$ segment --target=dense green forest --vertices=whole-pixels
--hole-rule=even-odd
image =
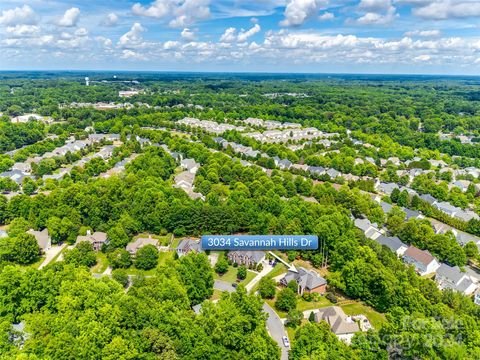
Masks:
[[[294,152],[284,144],[262,144],[233,130],[222,135],[225,139],[253,147],[270,155],[316,166],[331,167],[347,173],[401,182],[395,171],[406,167],[389,165],[380,176],[377,164],[353,162],[358,155],[375,159],[397,156],[404,162],[420,154],[426,159],[443,159],[455,165],[478,166],[480,147],[474,143],[464,145],[456,139],[440,140],[439,132],[480,136],[480,81],[468,79],[336,78],[204,77],[138,75],[136,87],[145,91],[126,100],[118,98],[118,91],[128,87],[119,81],[85,86],[79,78],[64,75],[52,77],[3,76],[0,86],[0,153],[19,149],[12,157],[0,154],[0,167],[3,171],[35,154],[40,155],[64,144],[67,138],[86,139],[88,126],[98,133],[119,133],[124,143],[109,161],[94,159],[83,168],[75,167],[59,181],[35,181],[32,190],[9,197],[0,194],[0,225],[9,225],[9,237],[0,241],[0,359],[278,359],[281,351],[267,333],[261,296],[247,293],[242,285],[233,294],[223,293],[216,303],[205,301],[213,296],[213,271],[205,254],[193,254],[166,262],[146,276],[137,276],[126,290],[120,277],[95,279],[89,271],[88,248],[74,252],[38,271],[28,265],[38,261],[38,251],[25,230],[48,228],[53,243],[74,244],[76,237],[87,229],[106,232],[111,242],[101,251],[112,260],[139,233],[197,236],[208,233],[316,234],[324,248],[317,251],[290,252],[287,256],[303,260],[320,269],[327,253],[329,291],[363,302],[386,316],[384,326],[355,336],[350,347],[338,340],[325,323],[304,323],[296,328],[290,355],[291,359],[477,359],[480,352],[480,309],[470,298],[449,290],[440,291],[432,280],[420,277],[386,248],[369,239],[353,225],[352,217],[363,216],[386,227],[405,242],[429,250],[441,259],[460,266],[478,258],[446,235],[436,235],[423,220],[403,221],[405,216],[397,206],[387,216],[367,192],[373,188],[373,181],[352,182],[307,176],[300,171],[280,171],[266,159],[257,158],[252,166],[244,166],[229,148],[224,151],[207,132],[176,125],[175,121],[187,116],[232,123],[251,117],[297,123],[338,134],[333,154],[318,154],[325,149],[316,143]],[[201,164],[195,178],[195,190],[205,196],[205,201],[192,199],[182,190],[172,186],[177,164],[160,144]],[[387,201],[440,217],[431,206],[397,191]],[[73,102],[111,102],[135,103],[130,109],[100,110],[68,106]],[[457,194],[439,185],[444,199],[459,205],[479,204],[475,192]],[[9,117],[33,111],[56,120],[51,124],[30,121],[24,124],[12,124]],[[125,172],[104,179],[97,176],[133,152],[139,155],[125,166]],[[421,178],[413,185],[425,193],[438,192],[431,178]],[[446,219],[458,228],[480,234],[477,221],[463,222]],[[40,176],[78,159],[59,157]],[[26,337],[12,335],[11,323],[26,322]],[[379,150],[353,144],[347,137],[347,130],[360,140],[371,144]],[[140,146],[138,138],[149,139],[155,146]],[[196,316],[191,306],[202,304],[202,312]],[[97,73],[90,78],[101,80],[107,75]],[[46,140],[47,133],[58,137]]]

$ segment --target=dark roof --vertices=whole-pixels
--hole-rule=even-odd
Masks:
[[[387,246],[391,251],[395,252],[402,247],[407,247],[407,245],[402,242],[398,237],[388,237],[381,235],[376,240],[379,244]]]

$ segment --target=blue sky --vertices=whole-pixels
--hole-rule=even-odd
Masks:
[[[200,71],[323,72],[372,73],[480,74],[480,0],[259,0],[255,1],[235,0],[152,0],[130,1],[125,0],[83,1],[34,0],[28,1],[2,0],[0,4],[0,70],[35,69]]]

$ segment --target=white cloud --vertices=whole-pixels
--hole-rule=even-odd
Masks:
[[[392,5],[390,0],[361,0],[360,4],[357,6],[361,9],[365,9],[376,12],[385,11],[389,9]]]
[[[117,15],[113,12],[108,14],[107,15],[104,20],[103,19],[102,25],[106,26],[110,26],[112,27],[117,25],[119,19]]]
[[[40,33],[40,29],[38,26],[34,25],[18,25],[14,26],[10,26],[6,28],[6,31],[8,35],[16,37],[27,36],[28,36]]]
[[[169,24],[172,27],[184,27],[192,24],[199,20],[204,20],[210,17],[210,7],[209,9],[210,0],[156,0],[148,6],[144,6],[139,3],[134,4],[131,11],[136,15],[150,17],[160,19],[172,18]]]
[[[134,48],[143,47],[144,43],[143,38],[141,34],[147,30],[139,23],[134,23],[129,31],[120,37],[118,44],[118,46],[125,48]]]
[[[123,50],[121,57],[122,59],[137,60],[147,60],[147,58],[143,55],[137,52],[130,50]]]
[[[297,26],[301,25],[309,18],[315,16],[322,7],[328,4],[328,0],[290,0],[285,9],[284,13],[285,19],[280,22],[280,26]]]
[[[24,7],[17,7],[13,9],[3,10],[0,19],[0,24],[5,25],[33,25],[37,24],[38,19],[35,13],[31,7],[27,5],[22,6]]]
[[[188,28],[184,28],[181,33],[181,36],[183,39],[191,41],[195,39],[195,35],[193,31],[192,30]]]
[[[80,10],[76,7],[73,7],[67,10],[66,10],[64,14],[60,20],[58,21],[58,25],[62,27],[72,27],[76,26],[79,19],[80,14]]]
[[[238,35],[237,40],[240,42],[244,42],[250,37],[257,33],[261,30],[261,28],[259,24],[255,24],[253,27],[246,31],[242,30]]]
[[[384,14],[376,12],[368,12],[366,13],[356,20],[356,23],[363,25],[383,25],[391,23],[394,19],[398,17],[395,7],[391,6]]]
[[[164,43],[163,48],[166,50],[171,50],[177,48],[180,44],[179,42],[175,41],[168,41]]]
[[[425,62],[429,61],[431,58],[431,56],[427,55],[423,54],[425,55],[421,55],[414,57],[414,61],[418,61]]]
[[[157,18],[162,18],[170,14],[172,10],[170,9],[173,5],[173,1],[158,0],[153,2],[149,7],[145,7],[139,3],[133,4],[132,11],[135,15],[139,15],[143,16]]]
[[[74,33],[75,36],[77,36],[81,37],[86,36],[88,35],[88,31],[87,29],[82,27],[83,28],[78,28]]]
[[[336,17],[335,16],[333,13],[329,12],[326,12],[322,14],[317,18],[321,21],[325,21],[332,20]]]
[[[439,30],[416,30],[412,31],[409,31],[404,34],[407,36],[412,36],[431,37],[436,37],[441,35],[441,31]]]
[[[423,6],[413,9],[412,13],[417,16],[428,19],[443,20],[453,18],[457,18],[480,17],[480,2],[476,0],[431,0],[430,3],[425,3]]]
[[[236,28],[232,27],[228,28],[227,28],[220,38],[220,42],[231,42],[235,40],[236,38]]]

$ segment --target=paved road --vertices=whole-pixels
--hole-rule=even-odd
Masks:
[[[269,315],[266,323],[268,332],[272,338],[276,341],[282,352],[281,355],[281,360],[288,360],[288,350],[284,347],[282,337],[287,335],[284,326],[283,322],[273,309],[265,302],[262,309]],[[214,289],[222,291],[234,292],[235,288],[229,283],[219,280],[215,280],[214,285]]]

